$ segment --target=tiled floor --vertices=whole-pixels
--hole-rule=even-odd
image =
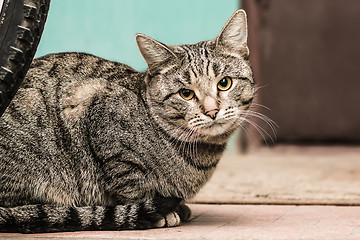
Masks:
[[[179,227],[163,229],[157,229],[142,231],[90,232],[61,233],[24,235],[18,234],[0,234],[0,239],[92,239],[247,239],[342,239],[360,239],[360,207],[316,206],[272,205],[213,205],[191,204],[190,207],[193,212],[192,220]]]

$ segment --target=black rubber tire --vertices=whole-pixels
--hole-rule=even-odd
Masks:
[[[38,45],[43,31],[50,4],[50,0],[4,0],[3,3],[0,16],[0,117],[13,98],[17,91],[29,68],[36,51]]]

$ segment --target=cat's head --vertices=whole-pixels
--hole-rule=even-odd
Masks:
[[[247,45],[247,24],[246,15],[243,10],[238,10],[231,17],[215,39],[190,45],[168,46],[142,34],[136,34],[136,40],[138,47],[148,66],[146,81],[147,88],[146,99],[152,115],[159,125],[175,138],[185,141],[200,141],[216,143],[224,143],[234,131],[244,121],[244,115],[242,111],[248,109],[254,97],[254,83],[253,76],[248,59],[249,51]]]

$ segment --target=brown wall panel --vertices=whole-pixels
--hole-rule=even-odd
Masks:
[[[360,1],[356,0],[339,1],[335,0],[272,0],[267,1],[243,0],[243,7],[248,10],[249,18],[249,32],[253,31],[249,39],[250,48],[256,48],[255,65],[259,74],[258,79],[259,86],[264,86],[260,92],[261,102],[273,111],[267,113],[279,126],[277,137],[281,141],[327,141],[331,140],[344,141],[360,141]],[[251,24],[251,19],[255,17],[260,24]],[[252,4],[257,10],[250,9]]]

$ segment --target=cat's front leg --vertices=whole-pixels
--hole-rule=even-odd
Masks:
[[[127,204],[143,202],[147,200],[154,199],[155,195],[155,190],[153,186],[153,180],[151,177],[150,171],[142,162],[140,158],[130,151],[122,151],[121,154],[116,155],[105,162],[103,168],[104,169],[103,182],[104,190],[111,199],[109,202],[115,202],[118,204]]]
[[[149,207],[149,212],[145,211],[144,222],[144,226],[137,226],[140,228],[167,227],[172,227],[180,225],[183,222],[188,220],[190,215],[190,210],[181,199],[176,196],[170,197],[164,197],[157,187],[159,185],[158,181],[152,172],[151,168],[147,167],[138,155],[131,151],[122,151],[122,153],[116,155],[104,163],[104,186],[107,193],[113,200],[108,202],[115,202],[120,205],[124,204],[126,205],[130,204],[145,203],[146,206],[154,206],[154,208]]]

